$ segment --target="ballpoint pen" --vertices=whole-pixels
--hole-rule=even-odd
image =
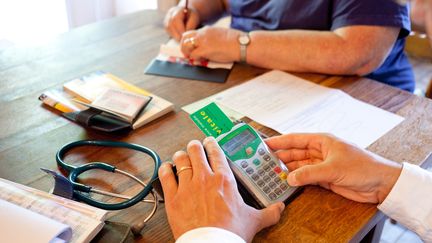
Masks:
[[[184,15],[184,24],[186,25],[188,18],[189,11],[188,6],[188,2],[190,1],[186,0],[185,3],[185,8],[183,9]]]

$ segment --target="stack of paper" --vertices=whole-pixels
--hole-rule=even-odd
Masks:
[[[226,112],[235,118],[246,116],[282,134],[289,133],[330,133],[365,148],[403,121],[404,118],[353,98],[342,91],[321,86],[281,71],[272,71],[256,78],[212,96],[206,99],[182,108],[191,113],[211,102],[217,102],[223,108],[230,108]]]

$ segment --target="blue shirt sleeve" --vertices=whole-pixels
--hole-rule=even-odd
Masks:
[[[342,27],[354,25],[368,25],[397,27],[401,28],[399,38],[403,38],[409,35],[411,29],[409,15],[409,5],[399,5],[396,1],[388,0],[335,0],[333,3],[332,22],[331,31]]]
[[[404,52],[405,37],[409,35],[410,31],[409,6],[396,4],[395,0],[230,0],[230,7],[229,11],[232,16],[232,20],[231,27],[244,31],[263,30],[280,30],[301,29],[322,31],[335,30],[342,27],[360,25],[394,27],[400,29],[399,35],[390,53],[382,65],[367,76],[366,77],[412,92],[414,89],[414,75],[408,59]]]

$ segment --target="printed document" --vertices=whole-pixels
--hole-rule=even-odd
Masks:
[[[95,208],[88,205],[60,197],[15,183],[0,178],[0,242],[68,242],[75,243],[90,242],[103,226],[107,215],[107,211]]]
[[[271,71],[256,78],[212,96],[205,100],[197,102],[202,105],[213,101],[261,124],[271,128],[282,134],[291,133],[329,133],[356,144],[361,147],[366,148],[405,119],[404,118],[353,98],[342,91],[321,86],[281,71]],[[188,113],[196,110],[196,104],[184,108]]]
[[[51,219],[42,215],[26,209],[4,200],[0,199],[0,223],[0,231],[1,235],[0,238],[2,242],[69,242],[72,237],[72,231],[70,227],[64,224]]]

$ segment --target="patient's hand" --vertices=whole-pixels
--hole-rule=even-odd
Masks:
[[[182,6],[177,6],[170,8],[165,17],[164,22],[165,29],[169,35],[175,39],[175,40],[180,41],[182,35],[185,31],[192,30],[197,28],[200,22],[199,14],[193,7],[189,7],[187,14],[183,11],[186,9]]]
[[[238,30],[216,27],[207,27],[197,30],[186,31],[182,36],[180,44],[181,46],[181,50],[186,57],[197,60],[208,60],[216,62],[225,63],[235,62],[240,60],[240,46],[238,39],[242,32]]]

